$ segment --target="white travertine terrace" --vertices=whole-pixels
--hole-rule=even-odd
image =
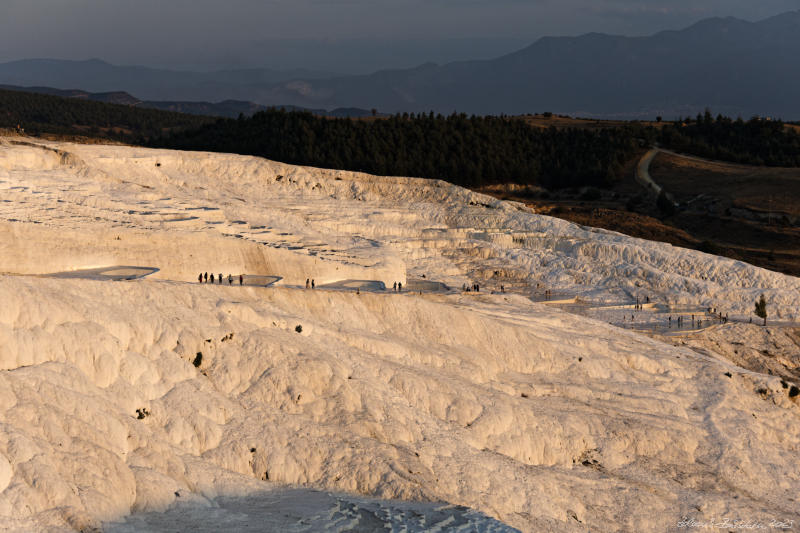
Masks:
[[[800,280],[732,260],[571,224],[441,182],[297,167],[250,157],[4,138],[0,142],[0,420],[0,527],[16,530],[104,529],[121,532],[203,518],[211,531],[245,509],[270,517],[308,502],[307,516],[279,527],[301,531],[340,527],[331,509],[357,523],[361,512],[384,504],[368,498],[448,503],[473,508],[456,512],[466,530],[501,530],[503,523],[525,531],[648,531],[676,529],[682,519],[800,520],[800,409],[776,377],[747,371],[723,360],[532,302],[522,292],[537,284],[601,303],[644,297],[668,304],[712,306],[743,317],[764,292],[773,318],[798,319]],[[349,280],[406,281],[422,277],[454,286],[481,282],[481,294],[302,289],[308,277],[320,286]],[[51,278],[43,274],[121,265],[159,268],[158,273],[133,281]],[[197,284],[198,272],[281,276],[272,288]],[[438,505],[396,504],[378,518],[410,523],[422,516],[445,527]],[[740,326],[741,342],[758,326]],[[503,282],[509,293],[489,294]]]

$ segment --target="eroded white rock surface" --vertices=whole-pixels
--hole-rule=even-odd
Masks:
[[[294,167],[250,157],[151,150],[5,139],[0,147],[0,273],[0,398],[0,525],[15,530],[118,528],[178,523],[196,507],[225,523],[244,507],[258,507],[265,492],[297,506],[288,493],[306,487],[351,494],[356,509],[380,505],[362,497],[448,503],[468,507],[524,531],[641,531],[674,529],[683,517],[800,521],[800,410],[778,377],[747,371],[721,359],[537,304],[518,292],[537,283],[600,302],[646,295],[657,301],[714,306],[745,315],[759,294],[766,294],[771,311],[788,320],[798,315],[800,281],[739,262],[574,225],[439,182]],[[503,281],[511,293],[407,293],[302,289],[307,277],[321,284],[348,280],[405,281],[421,276],[455,286],[477,281],[489,289]],[[160,268],[146,279],[119,282],[40,277],[46,273],[118,265]],[[284,279],[271,288],[197,284],[198,272],[275,275]],[[736,327],[745,344],[758,326]]]

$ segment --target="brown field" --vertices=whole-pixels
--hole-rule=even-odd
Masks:
[[[646,195],[633,178],[634,161],[629,164],[624,177],[611,191],[596,191],[591,195],[578,191],[551,191],[545,194],[534,192],[528,195],[516,191],[488,188],[481,191],[498,197],[522,201],[544,214],[568,220],[583,225],[604,228],[640,238],[665,242],[678,246],[696,249],[745,261],[752,264],[791,275],[800,276],[800,169],[766,168],[711,162],[662,153],[655,158],[650,170],[652,178],[674,197],[680,206],[674,215],[666,216],[659,211],[653,198]]]
[[[661,127],[667,123],[652,121],[638,121],[608,120],[577,118],[553,114],[552,116],[546,116],[543,114],[533,114],[516,116],[511,118],[521,119],[531,126],[544,129],[549,127],[564,128],[593,129],[604,129],[616,127],[621,127],[635,123],[645,126]]]
[[[703,240],[731,250],[731,254],[764,267],[800,276],[800,169],[756,167],[712,162],[660,153],[651,167],[651,176],[685,206],[670,223]]]
[[[679,202],[689,201],[701,194],[711,196],[732,206],[764,213],[772,213],[772,217],[800,217],[800,168],[781,168],[759,167],[706,161],[662,152],[656,158],[651,166],[651,174],[654,180],[672,193]]]
[[[787,129],[792,130],[797,133],[800,133],[800,124],[787,124],[786,127]]]
[[[596,130],[617,127],[622,127],[634,123],[658,128],[664,126],[668,122],[644,121],[608,120],[600,119],[579,118],[554,114],[550,117],[543,114],[528,114],[526,115],[516,115],[506,117],[510,120],[522,120],[529,125],[536,128],[545,129],[551,127],[555,127],[560,129],[571,128]],[[351,117],[349,120],[369,122],[391,118],[394,115],[384,114],[378,114],[377,116],[357,117]],[[335,117],[326,117],[325,118],[334,119]]]

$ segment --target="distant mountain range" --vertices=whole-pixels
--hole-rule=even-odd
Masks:
[[[35,93],[115,104],[177,112],[198,115],[235,118],[240,115],[249,116],[257,112],[266,110],[270,107],[284,109],[288,111],[306,111],[319,116],[360,118],[373,115],[371,111],[357,108],[338,108],[331,111],[323,109],[312,109],[289,105],[267,106],[245,101],[227,100],[218,103],[191,101],[142,101],[128,93],[123,91],[92,93],[83,90],[73,89],[66,90],[49,87],[25,87],[0,84],[0,90],[8,90]]]
[[[337,76],[315,72],[255,70],[208,73],[188,73],[133,67],[117,67],[100,61],[72,62],[49,60],[20,61],[0,65],[0,83],[76,87],[101,92],[124,90],[153,101],[241,100],[262,105],[288,105],[306,108],[376,108],[386,112],[454,111],[479,114],[518,114],[544,111],[599,118],[651,118],[659,115],[669,118],[694,114],[708,106],[715,112],[746,117],[756,115],[800,119],[800,10],[756,22],[727,18],[709,18],[681,31],[667,31],[646,37],[622,37],[594,33],[576,37],[546,37],[517,52],[491,60],[456,62],[443,65],[427,64],[411,69],[380,71],[366,76]]]
[[[196,72],[174,71],[137,66],[116,66],[98,59],[75,61],[47,59],[29,59],[0,64],[0,83],[9,85],[72,88],[77,88],[94,93],[104,93],[120,91],[128,92],[148,101],[174,100],[179,101],[219,101],[232,99],[250,101],[260,101],[252,96],[258,94],[259,89],[295,79],[315,79],[332,77],[334,73],[309,71],[300,69],[284,71],[265,69],[232,70],[211,72]]]

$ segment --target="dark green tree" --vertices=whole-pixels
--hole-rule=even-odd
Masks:
[[[763,325],[766,326],[767,316],[766,301],[764,295],[762,294],[759,299],[755,304],[755,312],[756,316],[762,318],[764,322]]]

